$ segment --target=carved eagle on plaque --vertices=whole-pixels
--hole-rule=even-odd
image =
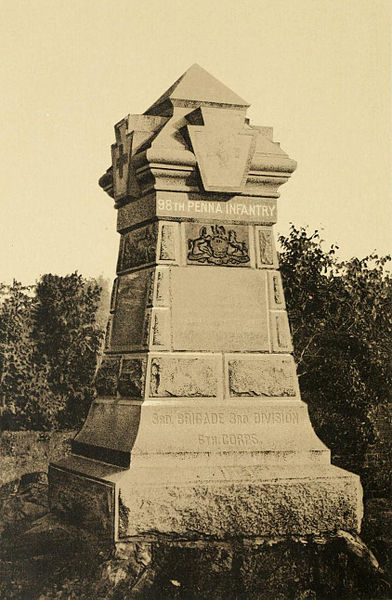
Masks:
[[[213,224],[209,229],[205,226],[200,227],[199,237],[192,239],[188,239],[188,253],[187,257],[190,262],[194,262],[218,265],[224,265],[228,266],[248,263],[250,259],[246,242],[238,240],[236,231],[234,229],[227,231],[223,225]]]

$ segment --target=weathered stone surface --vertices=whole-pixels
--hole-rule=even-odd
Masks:
[[[203,268],[187,266],[173,269],[171,274],[172,298],[173,345],[175,350],[248,351],[269,351],[267,306],[267,290],[265,273],[261,271],[242,269],[228,269],[223,267]]]
[[[212,265],[227,266],[251,266],[250,252],[249,247],[249,234],[248,227],[232,225],[229,230],[220,224],[212,224],[188,223],[186,226],[186,235],[188,248],[187,257],[188,264]]]
[[[156,356],[151,359],[150,374],[149,378],[150,382],[150,388],[149,392],[151,397],[213,397],[218,395],[219,389],[220,362],[219,357],[193,356],[181,357],[177,355],[166,356]]]
[[[334,534],[267,540],[261,538],[223,541],[207,540],[186,541],[158,538],[148,542],[130,541],[117,543],[114,552],[81,531],[48,515],[33,526],[12,539],[12,547],[7,547],[8,539],[3,542],[0,565],[4,600],[33,597],[42,600],[117,600],[121,598],[132,600],[263,600],[318,600],[335,599],[368,600],[372,599],[387,600],[391,597],[390,577],[380,567],[372,554],[358,537],[343,531]],[[354,546],[362,549],[358,555]]]
[[[268,271],[269,304],[271,309],[276,309],[285,310],[285,302],[281,276],[279,271]]]
[[[151,276],[149,270],[143,270],[120,277],[117,299],[116,312],[114,316],[111,341],[111,349],[128,351],[126,350],[138,349],[142,346],[144,313],[146,307],[148,286]]]
[[[49,505],[54,512],[71,515],[73,521],[93,530],[99,535],[113,538],[114,516],[115,507],[114,498],[114,486],[104,482],[100,482],[80,476],[51,465],[49,470],[50,488]]]
[[[246,127],[242,113],[231,110],[219,110],[215,108],[199,107],[187,117],[191,124],[187,126],[189,135],[199,168],[203,186],[206,191],[221,192],[240,192],[244,190],[248,175],[252,156],[255,150],[256,138],[259,132]]]
[[[229,391],[231,396],[287,397],[291,397],[297,395],[297,387],[294,362],[291,356],[280,357],[271,355],[260,355],[256,356],[242,356],[239,358],[232,356],[227,358]]]
[[[214,537],[220,539],[238,536],[238,532],[245,536],[261,536],[276,537],[288,535],[306,535],[337,531],[344,526],[353,532],[357,532],[361,508],[361,489],[359,477],[331,466],[303,467],[254,467],[246,469],[225,469],[223,474],[219,468],[199,469],[174,469],[171,481],[163,468],[145,468],[138,473],[136,466],[130,475],[129,486],[121,485],[120,500],[128,509],[128,525],[124,521],[119,535],[150,535],[157,530],[167,535],[191,538]],[[154,486],[146,485],[147,480],[154,481]],[[160,478],[164,478],[164,484],[160,485]]]
[[[179,259],[179,248],[180,244],[179,235],[179,223],[173,222],[160,222],[159,227],[158,256],[160,262],[164,262],[177,263]]]
[[[121,370],[118,385],[118,391],[121,396],[141,398],[144,394],[145,376],[147,360],[146,358],[125,357],[122,359]]]
[[[74,465],[75,455],[123,467],[129,467],[130,459],[130,453],[133,447],[139,428],[142,399],[115,398],[117,399],[97,399],[92,404],[83,427],[72,443],[72,455],[63,466],[75,471],[84,473],[88,476],[97,477],[97,462],[86,463],[91,469],[84,470],[85,464],[77,461]],[[70,467],[71,457],[73,462]]]
[[[158,228],[157,223],[153,223],[133,230],[123,235],[121,240],[117,270],[119,272],[125,271],[142,265],[154,263],[156,260],[156,252],[158,232]]]
[[[115,278],[114,282],[113,283],[111,296],[110,303],[110,311],[112,314],[115,310],[116,302],[117,298],[117,294],[119,278]]]
[[[113,323],[113,315],[109,315],[106,326],[104,344],[104,348],[107,352],[110,348]]]
[[[166,349],[170,349],[171,342],[170,337],[170,324],[171,326],[170,311],[168,308],[153,308],[151,316],[151,349],[161,350]]]
[[[227,399],[223,402],[211,402],[211,398],[196,397],[185,402],[166,399],[152,402],[144,401],[138,436],[132,454],[154,455],[155,463],[159,463],[162,467],[177,464],[184,470],[187,466],[192,469],[195,464],[218,468],[237,466],[245,473],[248,467],[258,465],[330,464],[330,453],[316,436],[310,424],[306,405],[300,401],[292,399],[274,401],[255,398],[243,399],[239,402]],[[229,470],[228,479],[233,474]]]
[[[273,227],[270,226],[266,227],[256,227],[256,254],[257,266],[260,268],[267,268],[269,269],[277,266],[277,259],[272,228]]]
[[[289,325],[286,311],[270,311],[271,335],[273,352],[282,353],[292,352],[293,348],[292,345]]]
[[[166,267],[157,267],[155,271],[155,287],[154,302],[154,306],[163,307],[169,307],[170,303],[170,269]]]
[[[117,392],[118,381],[120,366],[120,357],[104,357],[100,365],[95,378],[95,386],[98,394],[102,396],[116,396]]]

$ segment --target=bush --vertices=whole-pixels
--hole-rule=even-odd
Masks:
[[[94,395],[93,382],[97,358],[103,334],[96,322],[95,317],[100,297],[100,288],[94,281],[84,281],[81,276],[76,273],[63,277],[45,274],[38,283],[33,296],[16,281],[11,287],[8,296],[0,306],[0,367],[3,411],[1,420],[3,429],[38,429],[47,430],[73,428],[79,427],[86,415]]]
[[[289,236],[279,238],[281,248],[280,263],[292,333],[301,391],[304,400],[308,403],[313,423],[317,432],[334,454],[343,458],[344,466],[357,471],[362,468],[367,446],[374,441],[374,430],[370,414],[372,408],[391,400],[392,384],[392,279],[385,267],[391,257],[381,258],[374,254],[361,260],[354,258],[345,262],[339,262],[336,257],[336,245],[324,251],[318,231],[309,234],[306,229],[292,226]]]

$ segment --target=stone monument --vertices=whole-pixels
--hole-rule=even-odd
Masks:
[[[112,146],[112,165],[100,179],[100,186],[114,199],[121,238],[104,353],[96,378],[97,399],[93,402],[85,424],[73,442],[71,456],[49,467],[51,509],[115,542],[160,536],[181,539],[227,539],[235,537],[309,535],[343,530],[358,532],[362,515],[362,497],[359,477],[330,464],[330,452],[314,433],[305,403],[301,401],[273,232],[277,217],[278,190],[297,166],[273,139],[272,127],[252,126],[246,116],[248,103],[195,64],[142,115],[128,115],[115,126],[115,142]]]

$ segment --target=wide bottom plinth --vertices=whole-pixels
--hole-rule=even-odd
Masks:
[[[359,533],[362,516],[362,490],[358,476],[330,465],[248,466],[190,466],[186,468],[160,465],[156,466],[136,465],[126,470],[76,456],[71,456],[50,468],[50,501],[52,510],[63,514],[80,526],[116,540],[140,536],[153,538],[157,534],[179,539],[246,537],[261,536],[310,535],[342,529]]]

